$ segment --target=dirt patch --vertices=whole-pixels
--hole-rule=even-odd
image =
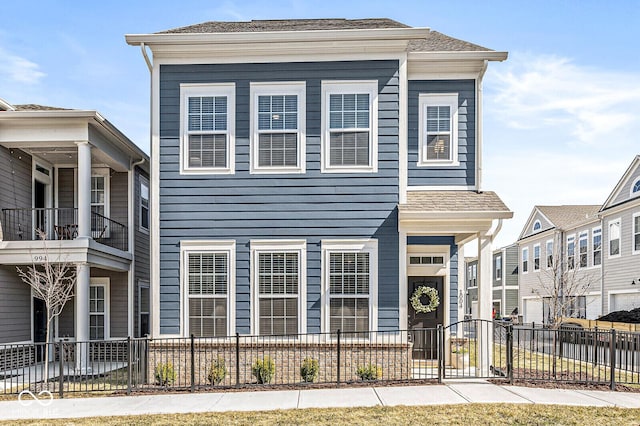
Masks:
[[[618,322],[627,323],[640,324],[640,308],[636,308],[629,311],[624,310],[612,312],[606,315],[597,319],[600,321]]]

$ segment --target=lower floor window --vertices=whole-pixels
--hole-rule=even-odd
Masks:
[[[371,330],[369,310],[370,306],[370,277],[371,269],[369,252],[330,252],[329,257],[329,332],[340,330],[345,333],[364,332]]]
[[[150,334],[150,291],[148,282],[144,282],[139,284],[138,304],[138,312],[139,318],[138,327],[138,335],[141,337]]]
[[[105,339],[106,309],[106,289],[105,285],[90,285],[89,312],[89,336],[90,340],[101,340]]]
[[[258,318],[260,335],[273,335],[294,334],[298,333],[298,299],[300,268],[299,252],[258,252],[258,283],[259,311]]]
[[[227,300],[229,268],[228,261],[228,254],[215,252],[197,253],[187,253],[188,271],[188,309],[189,329],[190,333],[197,337],[222,337],[227,335]]]

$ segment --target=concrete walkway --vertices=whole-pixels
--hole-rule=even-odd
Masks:
[[[114,397],[76,398],[49,401],[49,405],[44,406],[32,399],[29,405],[26,398],[21,401],[0,401],[0,420],[71,418],[87,417],[234,411],[257,411],[285,409],[414,405],[435,405],[477,403],[498,403],[549,404],[640,408],[640,393],[630,393],[599,391],[536,388],[496,385],[481,381],[464,382],[460,381],[451,381],[441,385],[378,387],[241,392],[141,395]]]

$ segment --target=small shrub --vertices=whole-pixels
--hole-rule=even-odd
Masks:
[[[275,362],[268,356],[266,356],[261,359],[257,359],[252,366],[252,373],[256,378],[258,384],[266,384],[270,383],[272,379],[275,374]]]
[[[356,375],[362,380],[367,381],[373,381],[382,378],[382,369],[380,366],[369,364],[365,366],[359,366],[356,371]]]
[[[303,381],[309,383],[314,382],[317,378],[319,371],[319,363],[317,359],[311,358],[305,358],[302,363],[300,369],[300,373]]]
[[[156,385],[164,386],[168,386],[172,385],[175,381],[175,373],[173,364],[170,362],[165,363],[158,363],[155,368],[155,375]]]
[[[211,362],[210,367],[207,378],[210,384],[215,386],[223,382],[226,376],[227,371],[224,358],[219,357]]]

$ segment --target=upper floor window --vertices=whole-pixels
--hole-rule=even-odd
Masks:
[[[640,193],[640,179],[639,179],[635,181],[635,182],[631,187],[631,195],[634,196],[639,193]]]
[[[322,172],[376,172],[378,156],[377,151],[377,95],[378,81],[372,81],[338,81],[329,82],[323,81],[322,90],[323,113],[322,117],[323,135],[321,160],[322,164]]]
[[[110,169],[92,169],[91,186],[91,237],[98,240],[109,237],[109,219],[110,211]]]
[[[140,180],[140,196],[139,225],[141,229],[149,231],[149,184],[147,180],[141,177]]]
[[[477,264],[473,264],[475,265],[472,265],[472,285],[473,287],[477,286]]]
[[[616,219],[609,222],[609,257],[620,256],[620,240],[621,236],[620,232],[621,224],[621,219]]]
[[[583,268],[588,266],[588,232],[585,231],[579,234],[579,267]]]
[[[541,222],[538,220],[536,220],[533,226],[533,230],[534,232],[540,230],[541,228]]]
[[[458,156],[458,94],[420,94],[419,99],[419,109],[420,119],[419,138],[420,152],[418,165],[429,166],[440,166],[459,165]]]
[[[572,269],[574,269],[575,265],[575,235],[572,235],[567,237],[567,268],[571,270]]]
[[[235,121],[235,84],[181,84],[181,173],[225,173],[229,174],[234,172],[235,141],[234,137]]]
[[[494,258],[495,265],[494,266],[494,276],[496,281],[497,281],[501,280],[502,276],[502,257],[503,256],[499,255]]]
[[[527,273],[528,271],[528,256],[529,250],[526,246],[525,248],[522,248],[521,257],[522,255],[522,271],[523,273]]]
[[[593,260],[593,266],[601,265],[602,259],[602,228],[594,228],[592,232],[592,246],[593,254],[592,252]]]
[[[640,213],[634,213],[632,220],[632,254],[640,254]]]
[[[303,173],[305,168],[305,108],[306,104],[305,95],[305,82],[297,83],[251,83],[251,103],[252,109],[251,132],[252,136],[251,151],[251,173]]]
[[[540,261],[541,251],[540,244],[536,244],[533,248],[533,267],[534,271],[539,271],[540,269]]]

